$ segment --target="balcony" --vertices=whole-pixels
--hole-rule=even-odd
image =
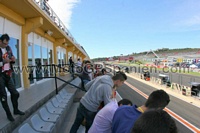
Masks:
[[[33,0],[48,17],[53,21],[55,25],[57,25],[58,28],[62,30],[64,34],[68,36],[73,43],[77,46],[78,49],[79,47],[79,50],[87,55],[87,53],[81,48],[80,44],[77,43],[77,42],[69,31],[65,26],[64,24],[56,14],[47,2],[47,0]]]

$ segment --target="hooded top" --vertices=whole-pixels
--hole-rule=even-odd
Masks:
[[[103,100],[105,105],[111,101],[112,91],[112,89],[114,85],[113,81],[111,77],[107,75],[103,75],[98,77],[86,84],[85,89],[86,87],[87,93],[82,97],[80,102],[84,105],[85,108],[92,112],[97,112],[99,105]]]

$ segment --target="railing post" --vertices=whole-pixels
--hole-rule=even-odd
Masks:
[[[44,9],[44,0],[40,0],[40,4],[39,2],[40,6],[41,7],[39,8]]]
[[[58,94],[57,81],[57,77],[56,73],[57,73],[56,69],[56,65],[54,64],[53,63],[54,69],[55,74],[54,72],[55,83],[56,89],[56,94]]]

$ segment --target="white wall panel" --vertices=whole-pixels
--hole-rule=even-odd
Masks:
[[[4,18],[2,17],[0,17],[0,34],[1,34],[5,33],[3,32],[4,26]]]
[[[63,48],[63,53],[66,54],[66,50],[67,49]]]
[[[6,19],[5,20],[4,26],[5,25],[4,29],[4,33],[6,33],[11,37],[19,39],[21,39],[21,26],[18,25]]]
[[[48,46],[49,49],[53,50],[53,43],[47,40]]]
[[[34,33],[34,44],[41,46],[41,36],[38,35]]]
[[[77,60],[77,56],[78,55],[74,54],[74,59],[75,63]]]
[[[66,54],[66,49],[61,47],[60,48],[60,52]]]
[[[32,32],[28,34],[28,42],[33,43],[34,37],[34,33]]]
[[[68,52],[68,58],[69,58],[74,54],[72,52]]]
[[[60,46],[57,46],[56,49],[57,52],[60,52]]]
[[[43,38],[42,39],[42,47],[48,48],[48,43],[47,39]]]

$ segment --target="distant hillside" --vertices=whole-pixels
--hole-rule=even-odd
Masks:
[[[161,48],[163,49],[151,50],[154,52],[158,55],[160,56],[158,57],[164,57],[183,54],[200,54],[200,48],[183,48],[177,49]],[[154,55],[151,51],[150,53],[150,49],[149,51],[139,52],[140,53],[135,53],[124,55],[122,56],[135,56],[133,57],[143,56],[147,54],[148,52],[148,56],[153,57]],[[107,61],[105,60],[109,57],[99,57],[101,58],[97,58],[91,59],[94,61]],[[121,56],[113,56],[112,58],[116,60],[117,59]]]
[[[153,50],[156,54],[171,53],[178,53],[176,52],[180,53],[195,52],[196,52],[200,51],[200,48],[181,48],[183,49],[179,48],[181,49],[175,49],[163,48],[161,49]],[[139,55],[148,54],[146,53],[150,51],[144,51],[146,52],[134,53],[130,54],[133,55],[137,55],[135,56]]]

